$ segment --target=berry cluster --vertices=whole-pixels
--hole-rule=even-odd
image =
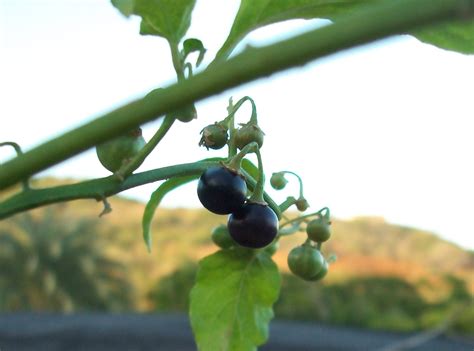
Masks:
[[[327,241],[331,237],[330,224],[326,216],[319,216],[319,217],[310,221],[306,227],[306,231],[308,238],[304,244],[291,250],[288,257],[288,266],[293,273],[305,280],[312,281],[319,280],[326,276],[329,266],[328,262],[321,253],[320,249],[323,242]],[[316,247],[312,245],[316,242]]]
[[[220,225],[212,231],[212,240],[216,245],[224,249],[229,249],[237,245],[253,249],[263,248],[272,256],[278,248],[278,241],[282,236],[292,234],[300,230],[300,225],[306,223],[306,232],[308,237],[304,244],[291,250],[288,256],[288,266],[293,273],[303,279],[313,281],[322,279],[328,272],[329,264],[321,252],[322,243],[328,240],[331,234],[330,229],[329,211],[326,207],[315,213],[288,220],[279,227],[279,218],[263,199],[263,184],[264,176],[260,152],[263,142],[264,134],[258,125],[255,104],[251,98],[245,97],[234,106],[231,101],[228,109],[229,115],[223,120],[207,126],[201,131],[202,137],[198,145],[217,150],[229,145],[229,158],[219,166],[210,167],[200,176],[197,192],[200,201],[205,208],[216,214],[229,215],[227,225]],[[282,171],[272,174],[270,184],[276,190],[283,190],[289,181],[284,176],[288,174],[297,177],[299,184],[299,197],[289,196],[278,208],[281,214],[294,205],[301,213],[309,209],[309,204],[303,194],[303,182],[296,173],[289,171]],[[246,153],[256,153],[258,160],[258,181],[251,197],[248,198],[247,181],[241,171],[241,162]],[[234,129],[234,114],[244,101],[250,101],[252,105],[252,115],[250,121]]]
[[[321,279],[327,274],[329,265],[321,252],[321,245],[331,237],[329,209],[324,208],[315,213],[300,216],[290,220],[282,214],[294,205],[301,213],[309,209],[309,204],[303,194],[303,181],[295,172],[283,171],[273,173],[270,179],[271,186],[276,190],[283,190],[288,182],[284,175],[290,175],[296,177],[299,183],[299,193],[297,197],[290,196],[280,205],[275,204],[269,197],[265,197],[270,202],[271,208],[264,199],[264,184],[265,177],[260,150],[263,145],[264,135],[258,124],[255,102],[246,95],[234,105],[230,99],[227,118],[209,125],[202,129],[199,145],[208,149],[218,150],[228,145],[228,157],[218,165],[207,168],[200,177],[197,189],[198,198],[204,207],[215,214],[229,215],[227,224],[218,226],[212,233],[212,239],[216,245],[224,249],[229,249],[237,245],[252,249],[264,249],[271,256],[278,250],[279,240],[282,236],[294,234],[302,229],[301,225],[306,224],[307,239],[302,245],[292,249],[288,256],[288,266],[294,274],[306,280],[312,281]],[[166,116],[161,128],[147,145],[139,127],[119,137],[96,146],[99,161],[121,181],[138,167],[149,152],[176,120],[187,122],[197,117],[194,105],[189,105]],[[235,126],[235,114],[245,101],[252,103],[252,115],[248,122]],[[242,164],[244,157],[253,152],[258,158],[258,168],[248,160],[252,166],[250,174]],[[147,95],[152,96],[161,89],[156,89]],[[279,216],[286,221],[279,225]],[[247,187],[249,183],[252,193]],[[105,202],[106,210],[110,210]]]
[[[331,237],[330,224],[330,214],[328,208],[324,208],[315,213],[295,218],[284,223],[281,227],[292,224],[294,228],[289,233],[300,230],[300,223],[306,223],[306,229],[307,239],[304,244],[291,250],[287,260],[289,268],[292,273],[305,280],[312,281],[316,281],[325,277],[329,268],[329,262],[324,257],[321,252],[321,245]],[[301,178],[293,172],[287,171],[283,171],[271,174],[270,183],[275,190],[280,190],[284,189],[288,182],[284,174],[290,174],[296,177],[300,184],[300,193],[298,198],[292,197],[288,197],[286,201],[279,206],[282,212],[294,204],[300,212],[304,211],[310,206],[303,195],[303,186]]]
[[[217,214],[230,214],[227,226],[230,237],[238,244],[242,246],[255,249],[264,247],[272,243],[278,232],[278,219],[275,213],[267,204],[255,202],[247,199],[247,186],[244,177],[237,172],[229,168],[223,166],[221,167],[211,167],[203,173],[199,180],[197,192],[200,200],[204,207],[210,211]]]

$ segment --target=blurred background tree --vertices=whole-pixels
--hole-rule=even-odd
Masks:
[[[152,225],[153,239],[152,253],[148,253],[142,239],[140,218],[144,204],[115,196],[109,200],[114,211],[98,219],[103,204],[90,201],[75,201],[32,211],[0,222],[0,310],[5,311],[38,310],[45,311],[111,311],[170,312],[187,313],[189,291],[194,283],[198,259],[218,250],[210,238],[211,228],[226,221],[203,210],[160,208]],[[462,306],[451,326],[453,332],[474,335],[474,307],[472,300],[474,289],[474,254],[425,231],[389,224],[381,218],[364,217],[351,220],[333,220],[333,238],[324,250],[326,254],[337,253],[337,261],[331,265],[330,273],[324,281],[316,283],[305,282],[289,274],[286,259],[290,249],[304,241],[304,234],[284,238],[274,258],[283,273],[283,284],[280,298],[275,307],[277,318],[311,321],[348,326],[396,331],[413,331],[433,328],[441,324]],[[57,184],[58,180],[48,180]]]
[[[119,262],[108,257],[104,249],[106,242],[110,237],[110,233],[98,233],[96,221],[84,218],[66,217],[59,206],[49,208],[40,216],[29,213],[18,215],[8,221],[8,224],[0,229],[0,308],[5,311],[34,310],[74,311],[82,310],[113,311],[131,308],[132,287],[126,278],[126,267]]]

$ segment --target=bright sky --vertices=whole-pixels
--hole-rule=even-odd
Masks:
[[[362,215],[384,216],[390,222],[430,230],[467,248],[474,249],[474,225],[472,219],[474,191],[472,91],[474,79],[474,57],[448,52],[421,43],[410,37],[396,37],[337,55],[232,90],[197,104],[199,119],[189,124],[178,123],[140,170],[143,170],[225,154],[198,148],[199,132],[204,126],[224,117],[228,97],[252,96],[257,104],[260,125],[267,135],[262,149],[266,174],[284,169],[299,172],[305,183],[305,194],[313,210],[329,205],[335,217],[346,218]],[[15,140],[26,150],[148,92],[155,87],[167,85],[175,79],[165,40],[138,36],[138,19],[126,20],[105,0],[0,0],[0,140]],[[224,40],[239,4],[237,0],[216,1],[200,0],[194,12],[193,23],[187,37],[199,37],[208,49],[207,63]],[[48,175],[88,178],[107,176],[92,150],[43,173]],[[321,24],[313,21],[293,21],[261,29],[250,36],[245,43],[261,45]],[[199,206],[194,184],[181,188],[164,200],[166,206]],[[130,197],[146,200],[157,185],[152,184],[125,192]],[[285,193],[268,190],[278,201],[298,193],[294,181]],[[149,139],[158,126],[155,122],[144,127],[144,136]],[[239,122],[247,122],[250,110],[245,106],[238,115]],[[12,157],[11,150],[0,149],[0,161]]]

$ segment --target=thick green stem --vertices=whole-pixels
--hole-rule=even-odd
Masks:
[[[137,155],[134,157],[130,163],[128,163],[118,171],[116,172],[116,176],[120,178],[120,179],[124,179],[131,175],[143,162],[146,158],[154,149],[163,138],[169,130],[173,124],[176,118],[170,116],[166,116],[156,133]]]
[[[468,9],[474,8],[474,0],[402,0],[398,1],[385,2],[367,9],[359,11],[339,20],[335,23],[278,43],[257,49],[249,49],[226,62],[217,64],[205,71],[186,80],[162,90],[151,99],[142,99],[132,102],[86,124],[49,141],[0,166],[0,189],[3,189],[94,146],[186,105],[237,86],[282,70],[302,65],[310,61],[350,48],[392,35],[406,33],[410,30],[441,21],[472,17],[473,13],[468,13]]]
[[[20,212],[51,204],[56,203],[80,199],[94,199],[97,201],[103,201],[108,197],[138,186],[170,178],[201,174],[208,168],[214,166],[219,165],[222,159],[216,159],[192,163],[176,165],[143,172],[132,175],[122,182],[117,182],[114,176],[86,181],[77,184],[57,186],[43,189],[32,189],[27,192],[21,192],[14,195],[0,203],[0,220]],[[264,193],[265,200],[280,218],[280,213],[278,206],[268,194]],[[250,190],[254,189],[257,183],[249,174],[242,170],[248,186]]]
[[[93,199],[100,201],[107,197],[138,186],[170,178],[200,174],[210,167],[218,165],[220,161],[207,161],[176,165],[139,173],[130,176],[122,182],[118,182],[113,175],[105,178],[101,178],[82,182],[76,184],[59,186],[42,189],[32,189],[27,192],[23,192],[16,194],[0,203],[0,219],[5,218],[13,214],[23,211],[54,203],[80,199]]]

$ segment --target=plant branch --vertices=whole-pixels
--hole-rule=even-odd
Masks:
[[[6,188],[36,173],[71,157],[91,147],[110,139],[138,126],[194,102],[256,79],[268,76],[273,73],[293,67],[302,65],[310,61],[350,48],[392,35],[406,33],[411,30],[426,25],[445,20],[472,17],[473,13],[468,11],[474,9],[474,0],[401,0],[388,2],[359,11],[339,20],[335,23],[278,43],[257,49],[249,49],[226,62],[217,64],[211,68],[184,81],[180,82],[158,92],[150,99],[145,98],[132,102],[43,144],[6,163],[0,167],[0,189]]]
[[[114,175],[107,177],[90,180],[70,185],[64,185],[40,189],[31,189],[26,192],[21,192],[14,195],[0,203],[0,220],[20,212],[51,204],[73,200],[82,199],[94,199],[98,201],[103,201],[108,197],[138,186],[175,177],[187,176],[201,174],[209,167],[220,165],[221,159],[212,160],[176,165],[143,172],[132,175],[120,183]],[[279,217],[280,213],[278,209],[278,206],[268,194],[264,192],[264,199]],[[250,190],[255,188],[257,181],[250,176],[249,174],[242,170]]]
[[[0,203],[0,220],[17,213],[50,204],[55,203],[79,199],[93,199],[100,201],[107,197],[138,186],[175,177],[193,175],[203,173],[208,167],[219,165],[219,161],[205,161],[171,166],[143,172],[132,175],[122,182],[118,181],[114,175],[107,177],[90,180],[70,185],[64,185],[41,189],[32,189],[26,192],[21,192],[14,195]]]

